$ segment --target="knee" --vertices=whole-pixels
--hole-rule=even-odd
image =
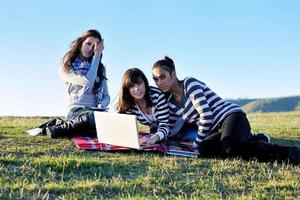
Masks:
[[[233,141],[235,140],[231,137],[230,136],[223,138],[221,141],[221,155],[223,156],[227,156],[232,155],[233,151],[233,144],[237,141]]]
[[[86,119],[87,123],[91,125],[91,126],[95,126],[95,122],[94,113],[92,112],[87,112],[86,115]]]

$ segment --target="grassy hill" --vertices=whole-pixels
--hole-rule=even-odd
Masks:
[[[259,99],[236,99],[238,100],[231,99],[227,100],[234,103],[235,103],[241,107],[244,111],[248,113],[255,112],[284,112],[299,111],[300,109],[300,96],[292,96],[290,97],[275,98]]]
[[[300,167],[277,163],[260,163],[256,161],[245,161],[238,159],[230,159],[224,160],[218,159],[188,158],[165,156],[161,154],[127,152],[129,153],[115,153],[95,151],[86,151],[78,150],[69,139],[49,139],[44,136],[30,137],[26,135],[25,130],[35,127],[44,122],[50,118],[8,117],[0,117],[0,199],[299,199],[300,193]],[[290,112],[288,113],[250,113],[249,118],[254,131],[260,131],[269,133],[273,141],[286,144],[300,144],[300,112]]]

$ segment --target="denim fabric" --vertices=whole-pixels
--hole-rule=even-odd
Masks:
[[[182,126],[182,127],[178,132],[177,134],[172,136],[172,137],[176,139],[176,140],[195,141],[197,136],[198,130],[197,126],[196,125],[184,123]]]
[[[87,120],[88,118],[88,123],[92,125],[95,125],[94,115],[93,110],[90,110],[86,107],[75,107],[73,108],[69,111],[69,112],[67,116],[67,121],[71,121],[74,120],[79,116],[84,114],[88,115]]]

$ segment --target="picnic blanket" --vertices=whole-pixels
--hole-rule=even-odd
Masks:
[[[194,152],[191,148],[191,142],[166,141],[166,142],[161,143],[147,146],[140,150],[137,150],[126,147],[108,144],[100,143],[96,137],[91,137],[77,136],[72,138],[72,140],[75,145],[78,149],[85,150],[107,151],[132,151],[151,152],[155,152],[162,153],[167,155],[171,155],[189,157],[198,157],[200,153]],[[140,132],[138,137],[142,137],[148,133]]]
[[[192,142],[188,142],[180,141],[173,140],[165,141],[161,143],[147,146],[140,150],[137,150],[121,146],[107,144],[99,142],[96,137],[75,136],[71,138],[73,142],[78,149],[86,150],[107,151],[132,151],[151,152],[155,152],[162,153],[167,155],[171,155],[189,157],[198,157],[199,153],[195,152],[192,148]],[[36,128],[30,129],[26,131],[30,136],[46,135],[46,130],[45,132],[46,127],[52,126],[56,126],[65,122],[59,118],[55,118],[49,121],[48,121]],[[143,132],[139,132],[139,138],[150,134]]]

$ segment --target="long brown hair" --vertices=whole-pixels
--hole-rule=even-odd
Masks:
[[[131,95],[129,91],[130,88],[136,84],[138,84],[142,82],[140,81],[144,81],[145,85],[145,96],[144,96],[146,103],[147,107],[151,107],[152,103],[149,88],[149,83],[146,77],[142,71],[140,69],[136,68],[131,68],[126,71],[123,76],[121,86],[118,103],[117,102],[116,108],[117,112],[122,113],[124,113],[131,110],[135,105],[135,101],[133,97]]]
[[[71,66],[80,53],[82,45],[83,42],[89,37],[93,37],[98,38],[101,43],[102,39],[100,32],[94,29],[90,29],[85,32],[80,36],[78,38],[71,42],[70,47],[68,51],[64,56],[62,59],[62,71],[66,73],[67,73],[71,70]],[[107,78],[103,76],[104,65],[102,63],[100,58],[99,66],[98,67],[97,76],[98,76],[100,80],[99,82],[95,82],[94,87],[94,89],[98,89],[102,80]],[[92,55],[91,58],[89,60],[90,63],[92,60]],[[101,57],[102,59],[102,54]]]

